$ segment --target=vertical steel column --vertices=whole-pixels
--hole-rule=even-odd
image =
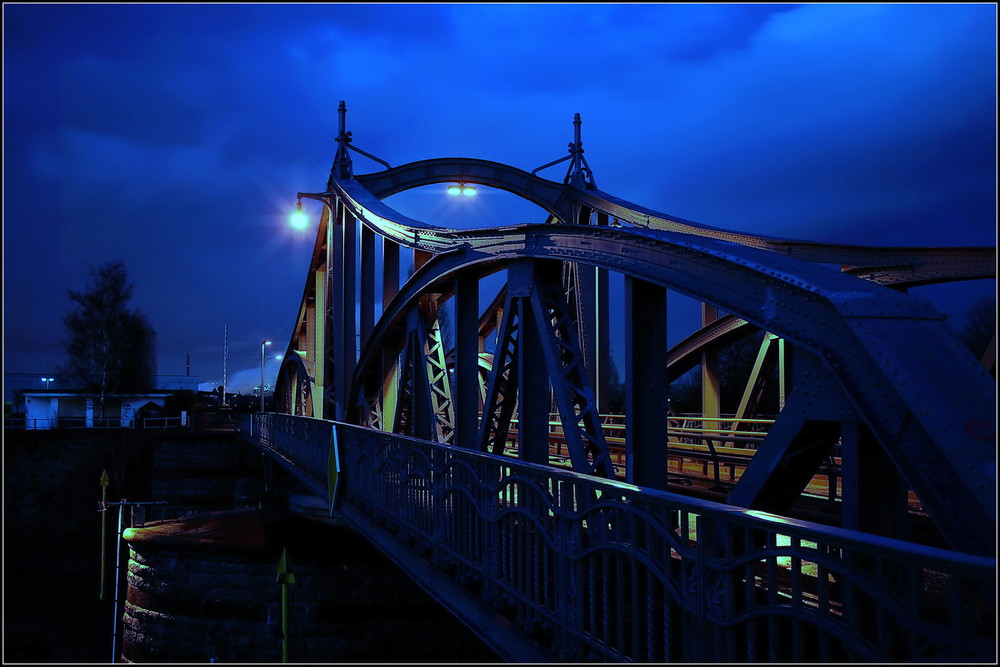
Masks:
[[[665,287],[627,276],[625,286],[626,482],[666,490],[668,479],[667,420],[669,384],[666,375],[667,333],[666,314],[667,296]]]
[[[840,443],[842,484],[842,528],[906,540],[905,530],[907,510],[907,488],[896,467],[865,423],[846,422],[841,425],[841,439]]]
[[[577,324],[586,367],[590,376],[595,379],[595,394],[600,395],[599,384],[601,379],[597,367],[599,357],[597,339],[598,328],[597,319],[596,271],[594,266],[578,263],[575,268],[578,276],[577,287],[578,291],[576,295],[580,320]]]
[[[480,386],[478,364],[479,341],[478,330],[479,308],[479,280],[473,273],[459,273],[455,279],[455,291],[454,302],[455,306],[454,329],[455,353],[455,384],[453,388],[453,397],[456,419],[453,443],[459,447],[477,448],[478,418],[480,395]]]
[[[340,414],[346,416],[348,408],[347,402],[350,390],[354,368],[357,362],[357,350],[358,346],[356,326],[357,316],[357,261],[358,255],[357,232],[358,220],[350,213],[345,211],[343,230],[343,291],[342,301],[344,306],[342,315],[343,329],[343,343],[341,364],[343,369],[341,398],[339,402],[342,410]]]
[[[720,390],[718,374],[718,350],[710,350],[702,353],[701,366],[702,388],[702,417],[710,419],[720,417]],[[718,308],[702,301],[701,306],[701,327],[707,326],[718,319]],[[717,426],[710,426],[710,428],[717,428]]]
[[[384,237],[382,239],[382,259],[383,283],[382,287],[383,295],[383,310],[387,307],[398,291],[399,285],[399,244]]]
[[[381,352],[382,375],[384,378],[381,397],[381,430],[394,433],[396,429],[396,416],[398,409],[398,402],[400,363],[399,347],[394,344],[385,345]]]
[[[324,322],[323,352],[324,384],[318,401],[321,406],[321,411],[317,416],[324,419],[331,419],[336,413],[336,392],[335,385],[337,374],[335,367],[336,352],[334,346],[334,332],[337,320],[334,316],[335,303],[339,302],[339,294],[334,291],[334,275],[340,267],[339,260],[335,258],[334,245],[335,232],[338,228],[336,217],[336,204],[330,202],[324,207],[322,220],[325,258],[325,282],[323,312]],[[289,405],[295,405],[290,400]]]
[[[333,393],[334,413],[329,415],[324,414],[324,418],[337,420],[343,419],[346,414],[346,403],[344,394],[346,390],[345,373],[345,366],[343,358],[344,340],[344,313],[346,309],[344,301],[344,254],[343,237],[344,221],[347,214],[343,202],[338,199],[336,203],[336,212],[331,221],[331,232],[329,236],[329,244],[332,249],[331,263],[328,270],[331,276],[331,285],[328,296],[332,301],[332,318],[329,323],[332,331],[332,339]]]
[[[611,410],[610,400],[611,394],[611,366],[613,362],[611,355],[610,336],[610,322],[609,303],[610,299],[608,270],[601,268],[596,268],[596,350],[597,354],[595,388],[597,395],[598,409],[601,414],[608,414]]]
[[[778,338],[778,408],[779,412],[784,408],[788,387],[787,378],[788,365],[786,359],[785,338]]]
[[[538,337],[540,330],[535,311],[523,299],[520,314],[520,347],[517,362],[519,366],[518,375],[519,388],[518,397],[518,443],[519,459],[529,462],[547,464],[549,447],[549,421],[551,398],[546,360],[543,349]],[[537,262],[511,262],[508,268],[508,288],[515,296],[529,296],[540,287],[535,282],[544,278],[538,275],[540,267]]]
[[[594,267],[594,288],[595,294],[594,315],[595,319],[594,336],[596,360],[593,372],[595,393],[599,413],[603,415],[610,413],[610,404],[611,388],[610,384],[611,368],[609,302],[609,274],[606,268]],[[607,213],[597,211],[595,217],[595,225],[607,227],[609,223],[609,217]]]
[[[382,430],[395,432],[399,381],[399,347],[395,345],[388,345],[382,348],[381,356],[383,383],[381,404]],[[399,245],[385,237],[381,237],[382,251],[382,305],[383,313],[398,292],[399,284]]]
[[[327,373],[326,356],[327,328],[328,320],[326,316],[327,310],[327,266],[316,271],[314,277],[315,301],[313,309],[314,333],[313,347],[314,353],[314,381],[316,389],[312,394],[312,416],[323,419],[325,388],[329,381]],[[261,390],[263,398],[263,386]]]
[[[375,255],[375,246],[376,236],[374,231],[362,224],[361,229],[360,248],[361,268],[360,303],[360,345],[364,346],[368,340],[374,327],[375,317],[375,274],[376,268]]]

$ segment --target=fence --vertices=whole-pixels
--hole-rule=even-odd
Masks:
[[[80,417],[76,418],[26,418],[4,417],[4,427],[9,428],[29,430],[64,429],[126,429],[143,428],[152,429],[183,428],[191,426],[191,420],[185,417],[141,418],[120,418],[104,419]]]
[[[335,424],[343,481],[341,502],[391,531],[404,545],[498,611],[557,660],[753,662],[758,661],[995,661],[996,561],[757,512],[342,424]],[[255,434],[313,479],[313,490],[324,491],[333,423],[278,415],[257,416]]]

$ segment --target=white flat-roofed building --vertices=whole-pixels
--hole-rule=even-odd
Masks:
[[[45,429],[57,427],[94,428],[133,428],[140,417],[138,412],[151,405],[162,408],[171,393],[152,393],[133,395],[109,395],[105,397],[103,415],[101,414],[99,397],[92,395],[55,391],[51,392],[25,392],[25,410],[24,425],[26,429]]]

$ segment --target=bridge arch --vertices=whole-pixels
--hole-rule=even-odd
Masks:
[[[274,391],[275,408],[277,412],[299,416],[311,417],[315,416],[312,393],[313,381],[301,356],[294,352],[284,355],[279,369]]]
[[[441,158],[414,162],[371,174],[356,177],[357,181],[379,200],[415,188],[433,184],[455,182],[476,184],[500,189],[522,198],[540,207],[561,222],[572,222],[571,192],[569,187],[541,178],[517,168],[505,164],[484,160],[468,158]]]
[[[926,602],[950,604],[948,655],[960,655],[973,635],[995,642],[993,606],[971,595],[995,583],[995,381],[968,352],[944,318],[925,301],[890,287],[995,277],[995,248],[878,248],[775,239],[700,225],[629,203],[575,177],[560,185],[499,163],[458,158],[419,161],[365,176],[352,176],[342,106],[340,148],[326,192],[307,195],[325,204],[291,345],[306,356],[281,368],[279,410],[321,419],[260,415],[261,424],[326,423],[331,457],[312,474],[332,506],[386,547],[473,589],[533,639],[574,615],[564,609],[601,610],[609,628],[630,612],[634,642],[656,647],[655,659],[732,658],[744,644],[750,656],[779,655],[791,642],[773,636],[786,630],[801,645],[845,645],[844,659],[894,656],[886,647],[909,646]],[[717,404],[691,441],[676,418],[666,420],[669,382],[676,369],[710,365],[709,352],[750,329],[788,344],[792,379],[788,399],[763,439],[733,437],[738,420],[709,434],[709,421],[724,422]],[[549,211],[549,223],[458,230],[408,218],[381,201],[400,191],[440,182],[462,182],[503,189]],[[608,288],[597,285],[612,272],[624,277],[626,295],[615,295],[626,314],[626,414],[594,425],[594,385],[580,368],[599,368],[578,343],[592,322]],[[700,330],[665,354],[668,290],[705,303]],[[583,621],[580,659],[648,656]],[[695,477],[673,469],[696,446],[706,468],[700,489],[684,488]],[[741,472],[720,485],[716,448],[741,451]],[[508,281],[483,312],[479,282],[505,270]],[[506,543],[523,567],[508,589],[497,560]],[[879,616],[878,643],[847,633]],[[549,594],[579,574],[590,578],[567,599]],[[685,616],[696,607],[707,614],[697,621],[706,637],[691,637]],[[400,282],[401,249],[412,249],[414,273]],[[772,604],[789,579],[795,608]],[[830,494],[820,497],[806,485],[826,474]],[[537,575],[558,564],[563,573],[536,587]],[[944,637],[939,624],[923,624],[923,637]],[[310,439],[299,457],[312,462],[316,448]],[[642,466],[664,473],[655,479],[633,473]],[[616,456],[607,434],[623,434]],[[905,506],[913,491],[919,499],[919,513]],[[933,602],[922,594],[928,582],[936,589]],[[583,157],[578,135],[570,156]],[[563,457],[573,428],[574,453]],[[332,475],[332,462],[345,463],[341,475]],[[513,596],[531,605],[507,606]],[[984,629],[965,632],[985,617]]]
[[[344,271],[327,286],[332,297],[307,284],[307,298],[337,299],[342,288],[348,301],[356,299],[356,226],[382,236],[385,245],[414,249],[416,270],[363,339],[381,342],[390,355],[407,350],[409,382],[426,383],[429,370],[411,362],[422,355],[419,331],[409,324],[418,310],[436,327],[435,304],[447,297],[458,274],[477,277],[514,265],[542,266],[548,260],[618,272],[642,285],[674,290],[716,307],[794,344],[814,374],[812,394],[771,438],[776,457],[757,484],[760,493],[782,458],[791,455],[808,423],[861,421],[948,534],[971,551],[987,548],[973,527],[996,518],[989,495],[996,486],[987,465],[993,455],[991,445],[961,424],[982,422],[991,415],[989,379],[936,311],[922,300],[878,285],[995,276],[995,261],[987,249],[892,249],[887,260],[882,249],[772,239],[723,230],[668,217],[601,192],[554,183],[500,163],[460,158],[425,160],[359,177],[331,178],[327,193],[309,196],[323,200],[329,210],[319,236],[327,246],[325,261],[318,242],[312,269],[320,274],[344,261]],[[434,183],[458,181],[501,188],[542,207],[557,224],[519,225],[491,229],[453,230],[406,217],[381,201],[392,194]],[[323,371],[325,383],[338,374],[344,384],[334,392],[338,413],[358,424],[366,398],[385,389],[385,358],[375,362],[372,347],[347,349],[335,372]],[[601,469],[611,475],[606,455],[573,462],[577,470]],[[918,386],[948,387],[946,411]],[[347,339],[354,337],[354,313],[342,305]],[[421,408],[426,415],[431,401],[451,405],[451,398],[434,395],[435,386]],[[318,387],[326,405],[330,387]],[[941,459],[941,467],[926,465],[930,458]],[[627,223],[623,226],[606,225],[611,218]],[[443,374],[437,381],[446,390],[449,382]],[[572,401],[592,399],[574,393]],[[812,404],[827,404],[825,413]],[[695,358],[688,349],[685,364]],[[707,349],[703,340],[694,351]],[[842,264],[843,272],[827,265]]]

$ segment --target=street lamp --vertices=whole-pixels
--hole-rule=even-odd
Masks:
[[[48,391],[49,387],[49,383],[55,380],[55,378],[51,377],[43,377],[40,379],[46,383],[46,388]]]
[[[272,341],[268,340],[263,340],[261,346],[261,379],[260,388],[261,392],[260,403],[260,411],[264,413],[264,390],[265,356],[265,346],[271,345]]]
[[[297,203],[296,211],[291,214],[289,218],[289,223],[291,227],[297,231],[303,231],[309,227],[309,220],[305,213],[303,212],[301,199],[300,197]]]
[[[458,183],[460,184],[449,185],[446,192],[450,195],[455,196],[461,195],[470,197],[476,195],[476,187],[473,185],[468,185],[464,183]]]

